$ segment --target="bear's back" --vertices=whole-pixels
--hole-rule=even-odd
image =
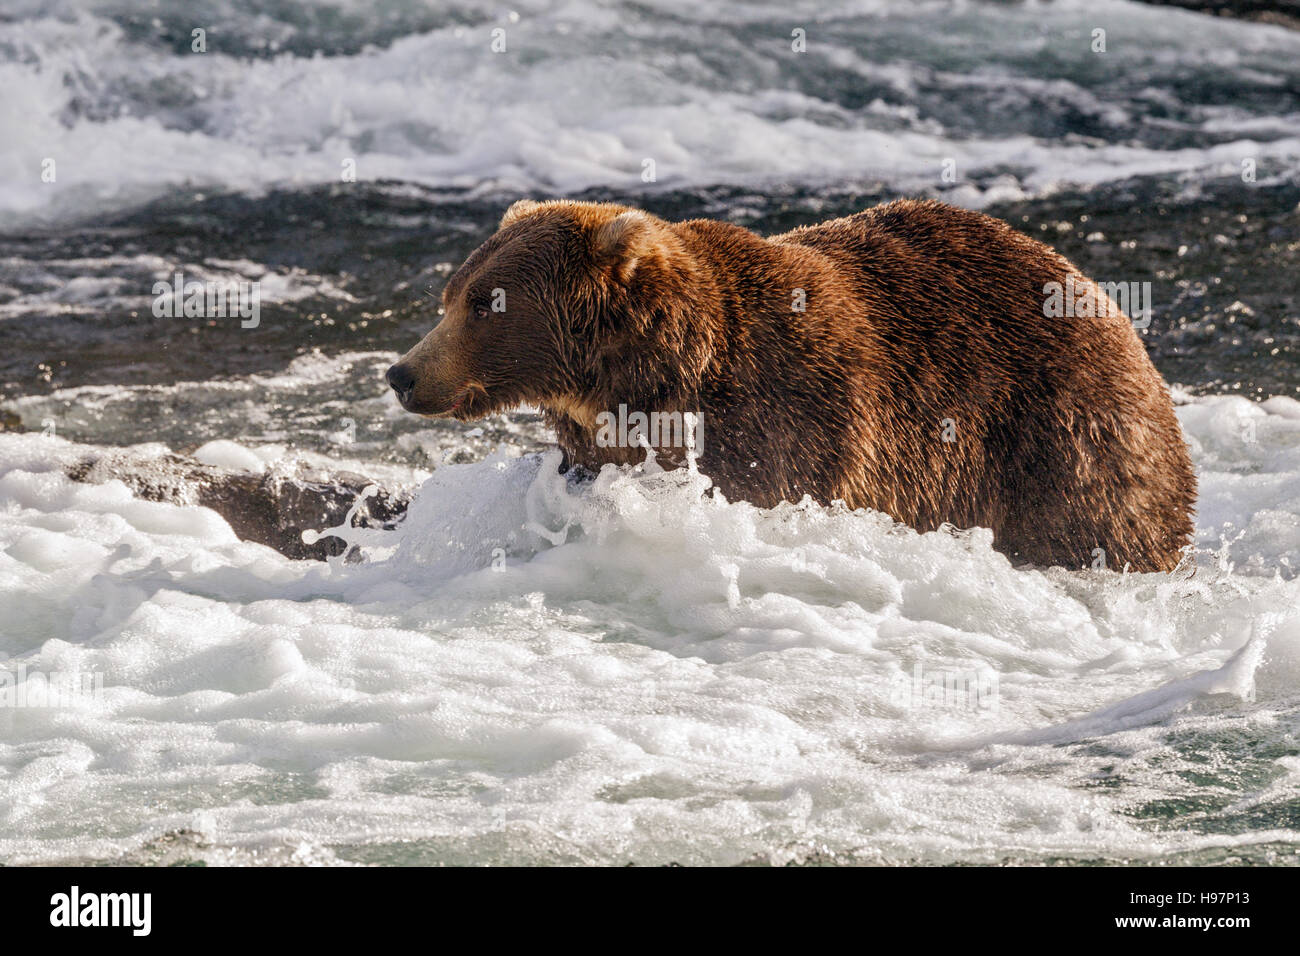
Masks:
[[[1111,567],[1131,563],[1135,569],[1172,568],[1190,534],[1196,482],[1168,395],[1127,315],[1065,257],[995,218],[933,201],[901,201],[769,238],[775,247],[811,249],[830,260],[861,302],[863,319],[877,336],[876,364],[860,375],[878,415],[858,441],[864,451],[861,468],[849,474],[842,492],[850,502],[884,510],[924,531],[947,522],[993,527],[1001,548],[1039,563],[1087,564],[1095,547],[1104,548]],[[1063,317],[1046,308],[1053,289],[1092,298],[1092,307]]]

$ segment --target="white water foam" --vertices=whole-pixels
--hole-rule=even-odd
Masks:
[[[403,180],[434,187],[521,194],[570,193],[590,188],[675,189],[719,184],[886,184],[903,193],[933,192],[949,159],[959,175],[947,198],[969,205],[1144,175],[1239,176],[1243,158],[1257,162],[1260,183],[1292,174],[1300,158],[1299,116],[1247,105],[1253,95],[1295,83],[1300,36],[1282,29],[1111,0],[1011,6],[873,2],[826,23],[813,6],[715,6],[673,1],[614,10],[584,0],[566,5],[467,3],[448,21],[399,36],[375,35],[373,44],[347,55],[249,55],[250,18],[244,4],[211,2],[187,17],[134,8],[124,0],[41,0],[0,27],[0,211],[13,223],[60,220],[125,207],[174,189],[240,191],[341,181],[348,161],[360,181]],[[287,37],[316,29],[316,8],[278,5]],[[178,47],[123,25],[150,18],[182,36]],[[209,27],[208,52],[192,53],[186,42],[193,21]],[[1092,53],[1090,33],[1101,22],[1109,29],[1109,54]],[[805,22],[809,52],[791,51],[791,22]],[[1243,89],[1217,94],[1227,70],[1242,78]],[[1155,101],[1167,120],[1134,127]],[[506,52],[492,53],[493,29],[505,30]],[[358,14],[358,4],[325,4],[342,16]],[[647,157],[656,163],[653,184],[642,180]],[[48,159],[56,162],[55,182],[41,180]],[[1052,121],[1041,131],[1023,118]]]
[[[746,860],[966,861],[1160,858],[1170,854],[1271,854],[1300,841],[1284,810],[1300,796],[1294,753],[1300,668],[1300,402],[1178,397],[1201,480],[1197,567],[1170,576],[1015,568],[991,548],[989,532],[917,534],[881,516],[804,504],[766,510],[709,496],[707,477],[681,472],[637,475],[608,469],[586,487],[555,474],[555,455],[504,456],[435,470],[398,530],[362,539],[372,558],[360,564],[296,562],[237,538],[210,510],[139,501],[120,484],[75,485],[60,470],[86,448],[41,435],[0,435],[0,653],[10,674],[102,674],[104,689],[56,708],[0,707],[0,861],[149,857],[179,843],[186,858],[336,862],[739,862]],[[1199,801],[1203,809],[1161,825],[1158,808],[1167,800]]]

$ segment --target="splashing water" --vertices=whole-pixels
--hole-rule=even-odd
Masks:
[[[214,859],[307,846],[314,860],[387,862],[861,860],[965,861],[1087,859],[1265,860],[1294,857],[1300,616],[1293,556],[1300,537],[1300,403],[1274,399],[1257,423],[1259,444],[1243,459],[1232,430],[1244,400],[1208,397],[1180,405],[1203,486],[1197,563],[1175,576],[1016,568],[992,548],[989,531],[918,534],[879,515],[804,502],[765,510],[718,497],[698,470],[606,469],[586,483],[557,473],[557,454],[502,455],[434,471],[396,531],[337,529],[366,559],[333,567],[291,560],[236,539],[211,511],[138,501],[119,485],[76,486],[59,473],[59,439],[1,435],[0,615],[10,670],[104,674],[102,693],[61,709],[1,708],[0,856],[8,861],[155,856],[181,832],[185,855]],[[993,701],[949,692],[995,674]],[[1218,537],[1231,526],[1233,561],[1220,560]]]

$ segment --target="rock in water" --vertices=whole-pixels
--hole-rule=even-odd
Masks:
[[[240,539],[262,543],[289,557],[321,560],[347,551],[347,543],[330,535],[308,545],[302,539],[302,532],[340,526],[365,488],[376,483],[352,472],[325,472],[299,463],[293,472],[252,473],[206,465],[175,453],[150,457],[121,452],[109,452],[85,457],[64,469],[74,481],[95,483],[119,479],[143,499],[204,506],[220,514]],[[361,502],[353,523],[362,528],[391,528],[405,514],[410,495],[381,489]]]

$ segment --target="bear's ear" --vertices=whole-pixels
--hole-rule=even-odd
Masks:
[[[620,282],[626,284],[634,273],[640,260],[654,251],[659,244],[656,239],[656,228],[649,216],[639,210],[630,210],[620,214],[597,228],[592,241],[594,255],[598,262],[609,267],[614,277]]]
[[[506,211],[498,228],[503,228],[522,218],[541,206],[541,203],[530,199],[522,199],[513,203]]]

